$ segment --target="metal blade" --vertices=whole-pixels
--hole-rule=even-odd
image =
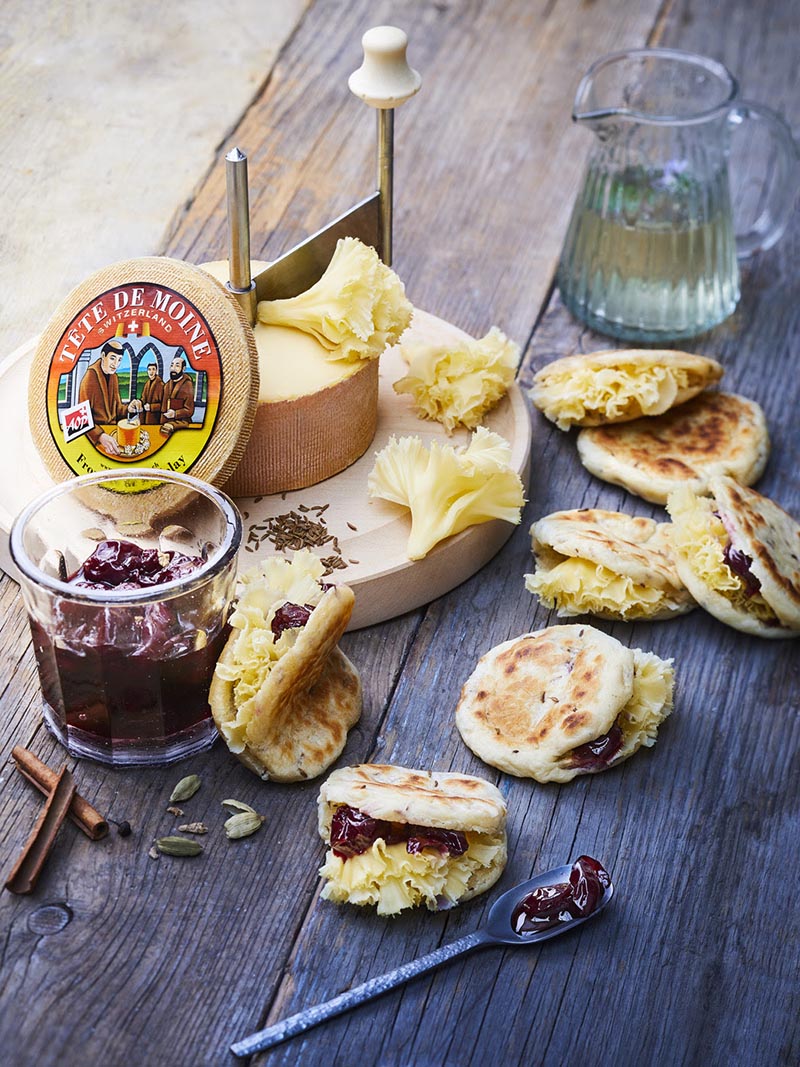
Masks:
[[[338,240],[343,237],[352,236],[373,247],[381,256],[380,221],[380,192],[375,192],[325,227],[270,264],[267,268],[255,277],[257,300],[272,300],[294,297],[305,291],[321,278],[331,259]]]

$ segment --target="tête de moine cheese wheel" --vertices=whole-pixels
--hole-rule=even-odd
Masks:
[[[258,403],[258,356],[251,328],[236,300],[202,270],[190,264],[161,257],[146,257],[113,264],[100,270],[76,287],[57,309],[39,341],[30,372],[28,406],[32,437],[49,472],[57,482],[81,474],[145,466],[188,473],[219,486],[228,479],[244,452]]]
[[[312,485],[340,472],[361,457],[373,440],[377,424],[378,396],[378,359],[352,364],[330,359],[327,350],[313,337],[293,328],[256,323],[254,330],[259,362],[259,396],[252,430],[242,458],[224,488],[233,497],[245,497],[282,492]],[[227,276],[227,262],[204,263],[202,267],[222,282]],[[252,263],[252,273],[257,274],[266,264]]]

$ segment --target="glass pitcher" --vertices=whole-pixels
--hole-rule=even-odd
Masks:
[[[739,298],[738,258],[773,245],[786,227],[793,205],[797,147],[784,120],[767,108],[737,99],[738,83],[721,63],[700,56],[670,49],[642,49],[612,54],[596,62],[582,79],[575,100],[572,118],[598,135],[571,218],[558,271],[558,282],[564,304],[580,319],[602,333],[629,340],[660,341],[692,337],[716,325],[733,312]],[[734,234],[728,172],[731,131],[750,118],[767,129],[775,149],[764,207],[749,232]]]

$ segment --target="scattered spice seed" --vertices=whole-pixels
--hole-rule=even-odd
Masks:
[[[266,818],[253,811],[241,811],[227,819],[224,826],[227,837],[232,840],[249,836],[260,829]]]
[[[353,523],[349,522],[346,523],[346,524],[350,530],[355,531],[357,532],[357,528]]]
[[[222,806],[234,811],[256,814],[255,809],[243,802],[233,799],[226,799],[221,802]]]
[[[296,551],[305,548],[317,548],[330,544],[335,553],[322,560],[327,575],[335,569],[344,569],[348,564],[342,559],[339,539],[330,532],[325,521],[322,517],[331,504],[311,506],[299,504],[296,509],[249,525],[245,547],[247,551],[254,552],[260,549],[265,541],[271,543],[277,551]]]
[[[176,817],[184,816],[184,810],[176,806],[170,806],[165,810],[169,813]]]
[[[198,775],[189,775],[180,780],[173,790],[169,798],[171,802],[181,802],[190,799],[199,789],[201,785],[201,780]]]
[[[182,832],[200,835],[206,834],[208,830],[207,826],[201,822],[194,822],[178,826],[178,830]]]
[[[159,852],[172,856],[185,857],[197,856],[203,852],[203,847],[199,842],[185,838],[174,836],[168,836],[156,839],[155,846]]]
[[[116,825],[118,835],[121,837],[129,837],[132,833],[132,829],[130,824],[127,820],[119,821],[109,819],[109,821]]]
[[[157,848],[154,846],[148,850],[148,856],[152,859],[158,859],[160,854]]]

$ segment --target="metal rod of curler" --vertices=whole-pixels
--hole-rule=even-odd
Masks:
[[[226,180],[229,247],[229,278],[228,287],[239,302],[251,325],[256,322],[256,293],[255,284],[251,277],[250,258],[249,196],[247,169],[247,156],[236,146],[226,156]]]

